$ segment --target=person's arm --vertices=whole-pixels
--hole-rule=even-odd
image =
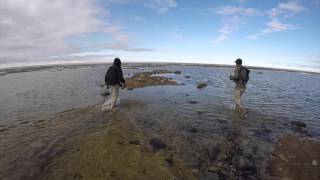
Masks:
[[[107,74],[108,76],[108,72],[110,68],[106,71],[105,77],[105,81],[104,86],[105,84],[108,90],[109,87],[108,78]]]
[[[117,75],[118,81],[120,85],[121,88],[122,86],[122,89],[126,88],[125,79],[124,81],[123,75],[122,68],[120,67],[117,72],[118,72]]]
[[[238,67],[236,67],[234,71],[234,75],[232,75],[234,76],[230,75],[230,79],[234,81],[238,81],[239,80],[240,72]]]
[[[108,79],[110,79],[110,77],[108,77],[108,73],[111,69],[112,67],[113,69],[112,65],[111,68],[110,66],[106,72],[105,77],[105,84],[108,90],[110,85],[109,83],[110,83]],[[110,74],[109,73],[109,75],[110,75]]]
[[[108,83],[108,78],[111,78],[109,77],[108,77],[108,73],[112,67],[112,66],[108,68],[105,75],[105,82],[106,86],[109,82]]]
[[[119,81],[124,84],[125,84],[125,79],[124,81],[122,69],[121,67],[119,71],[119,75],[118,78],[119,76]]]

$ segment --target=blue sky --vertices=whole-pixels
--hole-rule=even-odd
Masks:
[[[210,0],[81,0],[76,2],[69,0],[56,0],[55,5],[48,1],[35,0],[31,3],[18,5],[21,1],[13,3],[5,0],[0,3],[0,8],[10,13],[4,15],[0,21],[6,22],[11,18],[15,26],[2,23],[0,27],[14,29],[19,29],[22,23],[18,15],[21,11],[27,13],[20,15],[30,19],[30,33],[21,32],[4,34],[9,38],[0,38],[0,45],[3,49],[0,56],[0,64],[17,63],[40,61],[77,61],[77,59],[89,62],[112,60],[116,55],[124,61],[181,62],[220,64],[233,64],[234,60],[239,57],[243,59],[245,64],[250,65],[306,70],[320,72],[320,4],[320,0],[295,0],[291,1],[273,0],[264,1],[250,0],[228,0],[224,1]],[[16,43],[7,45],[14,37]]]

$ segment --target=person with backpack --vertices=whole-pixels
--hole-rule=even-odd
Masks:
[[[111,98],[105,101],[105,103],[101,105],[101,110],[104,111],[109,111],[115,108],[119,94],[120,86],[123,90],[125,87],[125,81],[123,77],[123,74],[121,66],[121,61],[119,58],[115,58],[114,61],[113,65],[107,70],[105,77],[105,84],[107,87],[108,89],[111,85]]]
[[[249,70],[243,66],[242,65],[242,59],[239,58],[235,60],[236,66],[233,75],[230,75],[230,79],[234,81],[236,83],[234,96],[235,96],[236,111],[241,113],[241,116],[243,116],[247,114],[247,112],[241,105],[241,98],[246,89],[246,85],[249,79],[249,74],[250,70]]]

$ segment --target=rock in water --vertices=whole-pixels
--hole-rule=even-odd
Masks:
[[[197,128],[194,127],[188,130],[190,131],[188,132],[193,133],[197,133],[198,132]]]
[[[174,161],[173,161],[172,157],[168,157],[170,158],[165,158],[165,161],[169,167],[173,166],[174,165]]]
[[[214,145],[211,147],[212,148],[208,150],[208,155],[211,162],[215,161],[216,160],[218,155],[219,155],[220,151],[220,149],[218,145]]]
[[[203,82],[199,82],[197,85],[197,88],[200,89],[201,89],[207,86],[207,84]]]
[[[149,143],[152,147],[154,151],[157,151],[166,147],[166,144],[159,138],[152,138]]]
[[[313,160],[312,163],[313,166],[317,166],[317,161],[315,160]]]
[[[136,145],[140,145],[140,141],[136,139],[137,140],[131,140],[130,139],[129,144]]]
[[[106,85],[103,83],[97,85],[100,87],[104,87]]]
[[[294,130],[303,134],[308,134],[307,130],[306,129],[306,124],[303,122],[295,121],[291,121],[291,126],[293,130],[294,128]]]
[[[255,166],[254,162],[242,156],[239,159],[239,168],[241,172],[242,173],[247,175],[251,175],[256,174],[257,170],[256,166]]]
[[[110,94],[110,93],[107,89],[103,89],[101,92],[101,95],[104,96],[109,96]]]
[[[293,126],[302,127],[306,127],[306,124],[303,122],[295,121],[291,121],[291,125]]]
[[[192,100],[188,102],[191,104],[197,104],[199,102]]]

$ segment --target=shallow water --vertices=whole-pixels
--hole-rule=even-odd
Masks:
[[[233,94],[234,83],[229,80],[230,68],[212,67],[164,66],[162,67],[149,67],[129,68],[124,70],[125,76],[129,76],[136,72],[158,69],[164,69],[183,72],[179,74],[168,74],[164,75],[178,81],[180,85],[147,87],[130,91],[123,90],[120,94],[121,100],[120,107],[124,106],[122,113],[127,113],[141,127],[157,132],[166,129],[172,129],[174,141],[181,150],[181,154],[191,166],[197,166],[197,160],[193,159],[194,153],[201,153],[201,147],[214,142],[223,143],[226,138],[230,141],[242,140],[240,148],[246,151],[255,151],[253,156],[259,168],[265,165],[257,162],[263,161],[265,155],[271,151],[279,136],[289,133],[295,133],[290,126],[290,121],[301,121],[307,124],[308,135],[320,139],[320,76],[315,74],[304,74],[289,72],[251,70],[249,83],[242,102],[249,111],[249,117],[245,120],[239,120],[234,113]],[[102,103],[105,98],[99,95],[101,90],[99,86],[103,80],[107,65],[94,65],[75,68],[65,68],[59,67],[37,71],[7,74],[0,77],[0,134],[0,179],[19,179],[34,178],[47,173],[42,169],[57,156],[63,154],[65,146],[85,134],[102,130],[110,117],[102,113],[97,112],[97,117],[92,115],[86,107]],[[197,82],[206,82],[209,86],[200,90],[196,88]],[[129,104],[135,108],[128,110],[124,108]],[[60,121],[56,120],[56,116],[61,116]],[[192,78],[185,78],[188,74]],[[56,114],[63,111],[68,111],[64,113]],[[196,128],[196,133],[191,131]],[[197,103],[189,103],[193,100]]]

